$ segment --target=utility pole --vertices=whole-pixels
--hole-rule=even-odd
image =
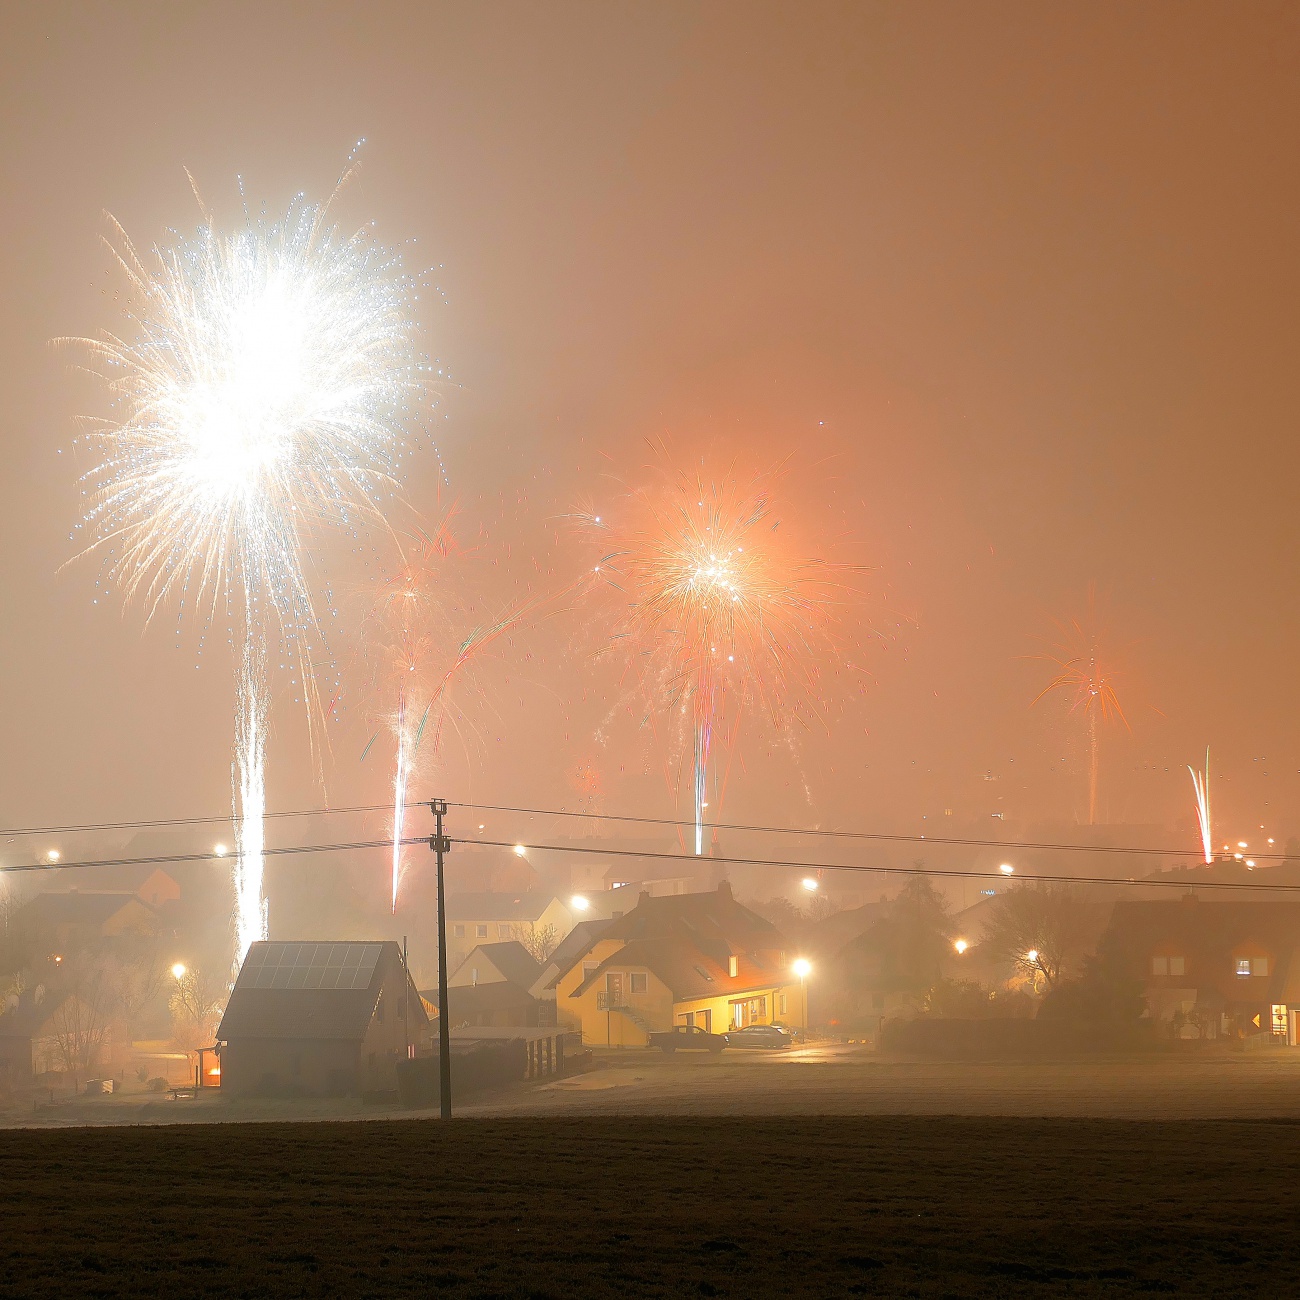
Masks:
[[[447,812],[447,801],[439,799],[430,800],[430,807],[435,819],[435,833],[430,839],[430,847],[436,855],[439,1024],[440,1114],[442,1119],[450,1119],[452,1113],[448,998],[448,986],[444,870],[444,855],[450,851],[451,841],[443,834],[443,818]]]

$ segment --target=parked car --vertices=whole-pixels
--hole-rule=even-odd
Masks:
[[[672,1030],[650,1033],[647,1038],[647,1046],[656,1047],[668,1055],[677,1050],[704,1050],[714,1053],[720,1052],[727,1046],[727,1040],[725,1035],[711,1033],[698,1026],[675,1026]]]
[[[787,1049],[793,1045],[794,1037],[787,1029],[777,1025],[762,1025],[754,1024],[730,1031],[725,1035],[728,1046],[736,1048]]]

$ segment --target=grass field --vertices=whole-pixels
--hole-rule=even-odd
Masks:
[[[0,1296],[383,1296],[433,1293],[452,1296],[960,1296],[1287,1295],[1300,1293],[1300,1264],[1290,1239],[1300,1198],[1300,1125],[1285,1120],[1169,1122],[969,1117],[620,1117],[604,1115],[351,1123],[203,1125],[0,1131]]]

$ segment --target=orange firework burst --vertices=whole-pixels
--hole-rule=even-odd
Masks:
[[[1057,667],[1057,674],[1035,698],[1033,704],[1055,691],[1065,690],[1071,698],[1070,712],[1083,714],[1088,721],[1090,754],[1089,773],[1089,824],[1096,824],[1099,759],[1099,729],[1102,722],[1120,721],[1126,729],[1130,729],[1115,689],[1115,676],[1103,660],[1099,635],[1093,628],[1094,619],[1091,615],[1095,597],[1089,592],[1090,619],[1087,628],[1075,619],[1066,626],[1067,643],[1053,648],[1057,652],[1040,656]]]
[[[783,473],[779,468],[739,488],[732,476],[720,482],[681,473],[667,473],[653,488],[632,494],[625,512],[628,523],[613,523],[591,514],[586,520],[615,543],[595,568],[619,597],[619,626],[613,644],[623,644],[655,710],[684,707],[692,723],[694,760],[695,851],[702,853],[709,762],[715,737],[735,727],[743,710],[753,706],[778,725],[785,719],[823,713],[817,690],[822,661],[835,651],[836,610],[844,601],[851,566],[791,555],[773,511],[772,489]]]

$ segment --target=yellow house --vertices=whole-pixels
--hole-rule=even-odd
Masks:
[[[806,987],[791,967],[796,955],[773,925],[736,902],[726,881],[715,892],[657,897],[642,894],[636,907],[607,926],[580,957],[555,979],[557,1020],[562,1025],[581,1030],[584,1043],[595,1046],[645,1046],[649,1033],[692,1024],[716,1034],[751,1024],[782,1023],[799,1028],[807,1025]]]

